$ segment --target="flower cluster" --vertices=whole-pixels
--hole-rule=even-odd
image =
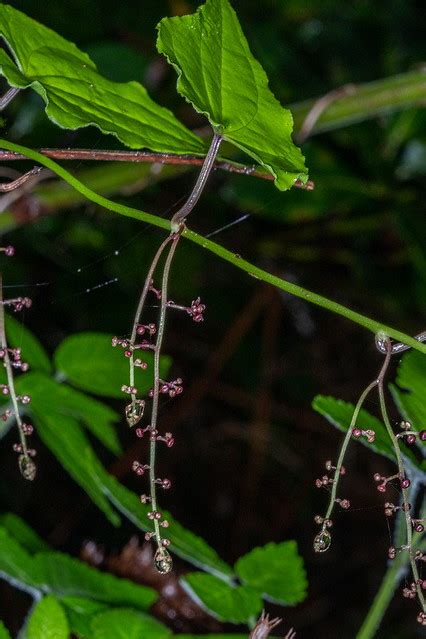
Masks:
[[[36,454],[35,449],[28,447],[27,438],[32,435],[34,429],[32,425],[22,421],[19,409],[19,404],[26,405],[30,403],[31,399],[29,395],[17,395],[15,391],[13,370],[20,371],[24,373],[29,370],[29,365],[21,359],[21,348],[10,348],[7,343],[4,308],[9,306],[16,312],[31,307],[31,299],[26,297],[20,297],[8,300],[3,300],[3,287],[0,279],[0,359],[6,371],[7,383],[0,385],[0,393],[4,396],[10,398],[11,405],[7,406],[1,415],[1,419],[5,422],[13,418],[16,422],[19,434],[19,443],[13,444],[13,449],[18,455],[18,463],[21,474],[26,479],[31,481],[35,479],[37,469],[33,459]],[[14,247],[8,246],[0,249],[8,257],[13,256],[15,252]]]
[[[169,523],[163,516],[157,505],[157,487],[167,491],[171,486],[170,479],[157,477],[154,466],[156,443],[161,442],[171,449],[175,440],[171,432],[160,433],[157,426],[159,406],[161,395],[173,400],[183,392],[183,383],[181,378],[166,380],[160,379],[160,357],[164,331],[166,310],[173,308],[184,312],[198,323],[204,320],[205,306],[198,297],[192,301],[190,307],[180,306],[171,301],[167,301],[167,287],[170,264],[180,234],[172,234],[160,247],[155,256],[141,295],[131,336],[123,338],[112,337],[112,346],[121,348],[129,362],[129,379],[121,387],[122,392],[130,396],[130,400],[125,409],[126,420],[130,427],[136,426],[135,435],[139,438],[145,438],[149,441],[150,457],[148,464],[136,459],[131,466],[137,477],[148,476],[149,482],[149,494],[142,494],[139,499],[143,505],[149,504],[151,509],[147,511],[147,517],[153,526],[153,530],[146,533],[145,539],[155,541],[157,548],[154,557],[154,563],[160,574],[167,574],[172,568],[172,559],[167,549],[171,542],[162,536],[162,530],[169,528]],[[146,351],[152,351],[154,358],[153,385],[147,394],[147,398],[141,398],[135,381],[135,368],[147,369],[147,363],[134,355]],[[157,323],[141,323],[141,317],[146,298],[150,292],[160,303],[159,319]],[[153,274],[162,251],[171,243],[171,245],[164,269],[161,289],[154,287]],[[150,403],[150,423],[142,424],[148,399]]]
[[[315,480],[316,487],[330,489],[330,498],[325,516],[315,515],[315,522],[322,527],[314,539],[314,551],[321,553],[329,549],[331,544],[330,528],[333,524],[331,516],[336,504],[345,510],[350,507],[349,500],[336,497],[340,477],[346,473],[342,464],[351,438],[358,440],[364,437],[369,444],[375,443],[376,433],[372,430],[357,426],[357,421],[364,401],[373,389],[377,387],[382,419],[392,447],[397,465],[397,472],[389,476],[384,476],[376,472],[373,477],[378,491],[385,494],[390,486],[400,492],[401,497],[398,505],[388,501],[384,504],[384,514],[388,518],[400,513],[400,525],[404,526],[406,534],[405,542],[397,547],[392,545],[388,550],[388,558],[393,561],[399,553],[406,553],[411,567],[412,581],[403,588],[403,596],[410,599],[417,599],[422,609],[417,617],[419,623],[426,626],[425,598],[423,593],[426,588],[426,581],[420,577],[417,565],[419,561],[426,561],[426,556],[420,551],[415,549],[413,533],[422,534],[425,528],[425,518],[411,515],[413,507],[409,500],[409,493],[412,489],[412,483],[407,474],[399,442],[411,445],[420,442],[426,441],[426,431],[416,432],[409,421],[402,421],[399,425],[401,431],[396,434],[391,425],[387,411],[384,388],[384,379],[392,354],[395,352],[388,338],[381,341],[386,356],[378,376],[362,393],[356,405],[340,451],[338,463],[334,466],[330,461],[326,461],[326,469],[329,473]],[[413,503],[418,501],[414,492],[412,493]]]

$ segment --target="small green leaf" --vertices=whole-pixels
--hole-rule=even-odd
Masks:
[[[33,405],[32,412],[37,432],[42,440],[71,476],[85,491],[93,501],[104,513],[112,524],[116,526],[120,525],[120,519],[96,483],[96,474],[95,467],[99,463],[85,434],[75,419],[47,412],[38,412]]]
[[[265,546],[256,548],[239,559],[235,566],[236,572],[243,582],[260,592],[267,599],[285,605],[293,605],[304,600],[306,596],[307,585],[306,574],[302,559],[298,553],[296,541],[287,541],[280,543],[269,543]]]
[[[57,418],[60,424],[62,416],[70,417],[81,422],[113,453],[120,454],[121,448],[114,423],[120,420],[120,416],[108,406],[83,393],[40,373],[30,373],[19,378],[17,382],[17,388],[21,394],[26,393],[32,397],[31,407],[39,414],[48,413]]]
[[[199,572],[186,574],[181,581],[184,587],[195,600],[214,617],[222,621],[227,621],[238,624],[241,623],[247,623],[259,614],[262,608],[262,602],[257,591],[247,586],[242,586],[234,587],[226,583],[221,579],[215,576]]]
[[[301,152],[292,142],[293,119],[291,113],[278,102],[268,87],[268,79],[262,67],[252,55],[235,13],[228,0],[209,0],[193,14],[181,17],[165,18],[160,22],[157,48],[175,68],[178,74],[177,89],[198,111],[206,115],[215,131],[263,165],[275,177],[277,187],[282,190],[290,188],[298,178],[306,182],[307,172]]]
[[[91,628],[91,620],[94,615],[109,608],[104,604],[90,599],[86,599],[79,597],[64,596],[59,599],[64,606],[70,626],[71,632],[81,639],[93,639],[92,629]]]
[[[56,552],[43,552],[35,555],[33,562],[39,574],[43,576],[44,584],[48,591],[59,595],[93,599],[97,601],[115,605],[127,605],[142,610],[148,609],[157,598],[157,593],[152,589],[95,569],[80,561],[62,553]]]
[[[29,364],[31,369],[40,371],[49,374],[52,369],[49,357],[39,340],[33,334],[27,327],[10,315],[6,315],[5,322],[6,333],[9,346],[21,348],[23,360]]]
[[[115,609],[99,613],[91,620],[92,635],[93,639],[134,639],[168,639],[171,635],[171,631],[155,619],[132,610],[124,609]]]
[[[135,148],[146,147],[159,152],[188,153],[204,153],[204,143],[182,125],[169,110],[156,104],[149,96],[143,86],[136,82],[120,83],[113,82],[101,76],[88,55],[82,52],[72,43],[8,5],[0,4],[0,34],[8,46],[16,63],[4,51],[0,49],[0,73],[6,77],[10,85],[19,88],[33,88],[43,99],[46,104],[46,113],[51,120],[63,128],[74,129],[94,125],[104,133],[113,134],[128,147]]]
[[[6,529],[9,534],[27,551],[30,553],[49,550],[48,544],[20,517],[12,513],[6,513],[0,516],[0,526]]]
[[[396,381],[397,386],[392,385],[391,390],[395,400],[404,418],[411,422],[414,429],[419,431],[426,429],[426,406],[425,399],[426,377],[426,358],[421,354],[413,351],[404,355],[398,367]]]
[[[111,335],[104,333],[92,333],[88,332],[73,335],[64,340],[55,352],[54,359],[58,372],[74,385],[84,390],[103,396],[125,399],[125,395],[121,390],[121,386],[127,383],[129,376],[129,361],[124,355],[123,351],[120,347],[112,348],[111,343]],[[135,383],[141,396],[147,393],[153,384],[153,355],[149,352],[144,352],[141,357],[148,365],[147,370],[135,369]],[[164,379],[170,365],[170,358],[162,355],[160,374]]]
[[[131,606],[141,610],[147,610],[157,598],[157,593],[152,589],[99,571],[63,553],[57,552],[40,552],[32,556],[14,539],[8,533],[4,528],[0,527],[0,576],[23,590],[29,592],[34,596],[41,593],[72,597],[84,598],[119,606]]]
[[[11,635],[9,633],[6,627],[2,621],[0,619],[0,639],[11,639]]]
[[[355,409],[354,405],[329,396],[318,395],[314,399],[312,404],[313,408],[341,431],[346,432],[350,424]],[[363,409],[361,409],[356,425],[365,430],[372,429],[375,433],[375,442],[370,444],[364,437],[357,440],[375,452],[395,461],[395,456],[389,436],[383,423],[378,419]],[[401,444],[401,448],[403,452],[414,464],[418,465],[415,457],[412,452],[405,446]]]
[[[25,639],[69,639],[69,635],[70,629],[63,608],[54,596],[48,595],[42,599],[35,605],[27,622],[25,633]]]
[[[0,577],[28,592],[34,596],[38,591],[38,585],[40,581],[40,576],[36,566],[33,563],[32,558],[28,552],[11,536],[5,528],[0,527]]]
[[[194,565],[226,579],[232,576],[232,570],[204,540],[182,526],[166,511],[162,509],[161,510],[170,525],[171,550]],[[98,465],[98,484],[118,510],[140,529],[145,531],[152,529],[147,518],[147,513],[151,507],[141,504],[136,494],[131,491],[118,482],[115,477],[107,473]]]

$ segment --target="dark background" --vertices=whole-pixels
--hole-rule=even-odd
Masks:
[[[333,549],[321,557],[312,553],[313,515],[324,510],[327,495],[313,488],[326,460],[335,457],[341,436],[309,407],[315,394],[324,392],[353,402],[381,364],[371,334],[347,321],[270,288],[189,243],[180,244],[170,289],[174,300],[186,304],[199,295],[208,306],[205,323],[197,326],[178,314],[169,321],[165,351],[173,356],[173,373],[185,379],[186,393],[177,403],[164,407],[164,417],[176,423],[177,444],[163,462],[175,486],[164,503],[185,526],[204,536],[230,563],[257,544],[295,538],[306,563],[310,586],[307,601],[294,609],[277,610],[302,638],[354,637],[385,572],[389,534],[372,474],[387,470],[387,463],[357,445],[350,450],[345,491],[354,508],[336,515]],[[314,137],[302,145],[316,190],[281,194],[271,185],[249,177],[215,172],[189,226],[206,235],[246,213],[251,216],[214,239],[266,269],[412,334],[424,329],[426,301],[426,228],[424,215],[426,159],[426,114],[414,108]],[[91,329],[122,335],[128,333],[145,270],[163,232],[105,212],[90,203],[31,217],[28,200],[14,208],[14,221],[0,224],[3,241],[16,245],[17,257],[5,265],[4,279],[7,284],[23,284],[35,303],[23,320],[51,352],[68,334]],[[233,2],[252,49],[267,71],[272,89],[285,105],[321,95],[342,84],[366,82],[413,69],[425,62],[425,15],[423,3],[404,0],[378,1],[247,0]],[[187,13],[198,4],[181,0],[133,2],[78,0],[45,3],[27,0],[10,4],[71,39],[92,56],[102,73],[117,81],[136,79],[145,84],[156,101],[171,108],[190,128],[202,128],[207,124],[175,92],[175,73],[155,51],[155,25],[163,16]],[[18,476],[8,439],[1,448],[0,508],[19,513],[54,546],[78,555],[84,539],[93,539],[109,552],[119,550],[134,532],[129,523],[115,531],[92,504],[81,505],[83,494],[39,442],[39,479],[33,486],[24,485]],[[26,91],[6,111],[8,138],[29,146],[115,148],[116,141],[93,128],[74,132],[60,130],[48,122],[38,97]],[[141,180],[134,179],[113,198],[168,217],[193,185],[195,171],[186,171],[143,184],[147,168],[141,167]],[[377,637],[393,639],[420,636],[415,605],[396,595]],[[19,593],[1,585],[0,617],[19,627],[27,600]],[[124,464],[119,479],[137,489]],[[125,447],[133,443],[122,420],[122,441]],[[114,278],[119,282],[88,292],[83,291]],[[82,163],[66,164],[80,174],[87,169]],[[366,408],[378,412],[374,398]]]

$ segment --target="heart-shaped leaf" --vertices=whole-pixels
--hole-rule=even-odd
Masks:
[[[282,107],[269,89],[267,76],[258,61],[253,57],[236,15],[228,0],[208,0],[193,15],[163,19],[160,23],[157,47],[175,68],[178,74],[177,90],[200,112],[206,115],[215,131],[224,138],[238,147],[266,168],[275,177],[277,187],[283,190],[290,188],[297,178],[306,182],[307,172],[302,154],[292,141],[293,120],[290,111]]]

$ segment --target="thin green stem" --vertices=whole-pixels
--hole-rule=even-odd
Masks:
[[[377,379],[370,383],[361,395],[355,407],[350,424],[345,436],[339,455],[334,474],[332,488],[328,508],[324,519],[329,519],[332,513],[336,503],[336,495],[344,459],[345,457],[347,448],[351,439],[353,429],[356,425],[359,413],[368,395],[377,385]]]
[[[150,489],[150,494],[152,505],[152,511],[157,512],[156,479],[155,467],[156,451],[156,439],[155,435],[157,428],[160,387],[160,364],[161,350],[164,336],[167,304],[168,283],[172,261],[180,238],[180,232],[173,236],[172,244],[168,253],[164,267],[162,280],[160,310],[157,336],[154,353],[154,375],[153,398],[151,420],[151,431],[153,436],[150,439],[150,467],[149,471]],[[157,545],[161,549],[161,534],[158,520],[154,518],[154,523]]]
[[[409,556],[412,574],[416,587],[417,596],[423,612],[426,612],[426,607],[422,589],[420,584],[419,575],[416,562],[414,558],[413,543],[413,536],[411,516],[410,512],[411,508],[408,495],[408,489],[401,486],[402,502],[406,528],[406,545]],[[387,431],[392,443],[397,462],[399,481],[405,480],[406,475],[404,463],[398,440],[392,428],[387,411],[384,389],[384,373],[378,381],[378,386],[380,406],[382,417]],[[388,340],[388,350],[385,363],[386,365],[385,371],[392,355],[392,346]]]
[[[186,228],[181,235],[211,252],[257,279],[264,281],[282,290],[328,310],[364,327],[375,334],[380,332],[421,352],[426,355],[426,345],[400,331],[372,319],[329,299],[296,285],[255,266],[238,255]],[[52,170],[88,199],[105,208],[125,216],[140,220],[167,230],[171,229],[170,221],[109,200],[93,192],[62,167],[53,161],[28,148],[0,139],[0,147],[20,153]]]
[[[367,614],[355,638],[356,639],[373,639],[387,610],[402,576],[409,563],[409,559],[406,554],[400,553],[394,560],[389,562],[388,567],[379,589]],[[414,533],[412,540],[413,548],[416,548],[418,543],[424,533]],[[421,517],[425,517],[426,513],[424,509]],[[413,502],[417,501],[414,495]]]
[[[5,367],[10,398],[13,406],[14,416],[18,430],[21,448],[19,460],[19,464],[22,475],[29,480],[34,479],[30,472],[26,473],[25,468],[29,471],[31,469],[35,470],[35,466],[28,453],[28,447],[22,421],[20,414],[17,397],[15,389],[13,372],[7,342],[5,327],[5,319],[4,308],[2,276],[0,272],[0,344],[3,351],[3,362]]]
[[[134,347],[137,333],[137,327],[140,321],[146,299],[154,273],[156,269],[159,260],[167,244],[172,240],[172,236],[168,236],[162,243],[156,253],[149,269],[139,301],[135,315],[130,341],[131,347]],[[131,355],[129,361],[129,385],[134,388],[135,382],[134,352],[131,348]],[[136,395],[131,393],[132,414],[134,414],[135,410]]]
[[[391,601],[398,585],[398,575],[402,567],[407,563],[401,555],[396,559],[389,563],[387,570],[379,589],[367,614],[359,631],[356,636],[356,639],[371,639],[375,636],[376,632]]]

